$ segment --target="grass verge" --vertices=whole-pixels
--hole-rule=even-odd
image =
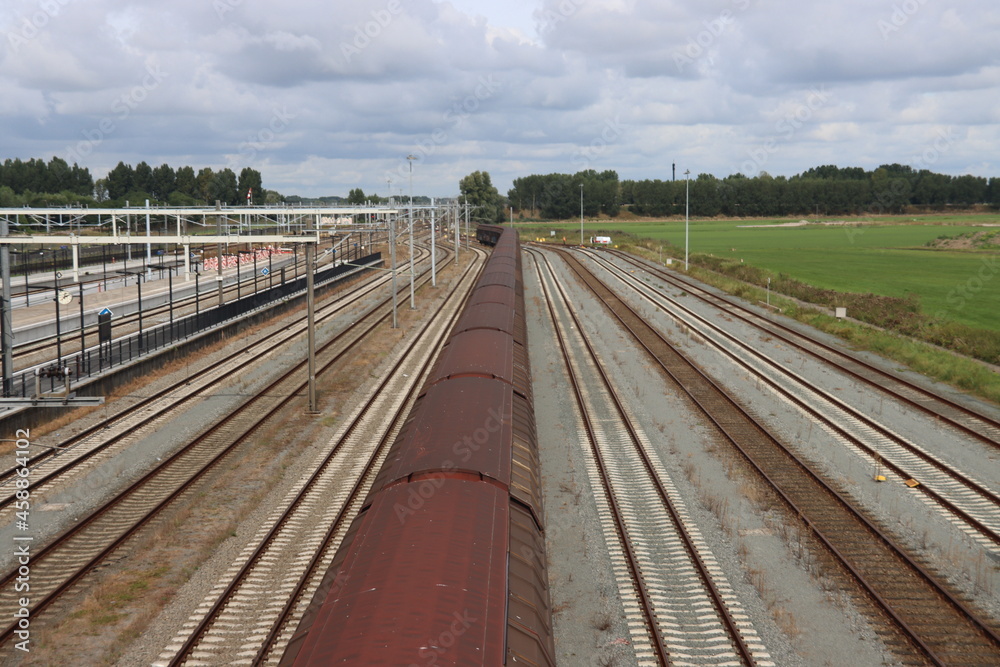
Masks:
[[[871,351],[917,372],[960,389],[974,396],[1000,404],[1000,375],[979,361],[910,337],[861,323],[836,319],[818,309],[803,306],[797,301],[783,297],[772,290],[769,303],[781,309],[782,314],[846,341],[855,349]],[[693,264],[687,274],[727,293],[753,303],[762,302],[767,296],[764,289]],[[635,238],[619,243],[619,248],[648,260],[657,261],[660,243]],[[685,273],[680,267],[674,267],[678,272]]]

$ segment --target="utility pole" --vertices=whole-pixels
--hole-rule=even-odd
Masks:
[[[431,268],[432,286],[436,287],[436,242],[435,238],[436,234],[436,212],[434,198],[432,198],[431,201],[431,256],[432,264]]]
[[[223,246],[221,242],[217,244],[217,258],[218,262],[217,271],[217,278],[218,306],[224,305],[224,291],[223,256],[222,254]],[[218,214],[216,217],[217,223],[217,236],[222,237],[222,223],[221,218]],[[217,200],[216,205],[217,212],[221,209],[221,203]]]
[[[2,280],[2,295],[0,295],[0,348],[2,348],[2,387],[2,393],[4,397],[10,395],[13,371],[12,356],[13,336],[11,304],[10,265],[9,245],[5,243],[0,248],[0,280]],[[0,234],[4,237],[9,236],[9,223],[7,217],[3,215],[0,219]],[[27,294],[27,274],[25,280]]]
[[[314,243],[306,243],[305,251],[307,292],[307,313],[308,323],[307,327],[308,337],[308,392],[309,414],[317,414],[317,408],[315,354],[315,307],[314,284],[314,273],[313,269],[315,248]]]
[[[390,241],[389,239],[390,251],[391,274],[392,312],[392,329],[398,328],[397,313],[397,281],[396,248],[396,219],[389,216],[388,220]]]
[[[686,170],[685,172],[686,188],[686,203],[685,226],[685,270],[688,270],[689,237],[689,178],[690,170]]]
[[[413,239],[413,196],[412,171],[413,161],[418,158],[412,154],[407,156],[409,167],[409,184],[410,190],[409,213],[409,232],[410,276],[410,306],[411,310],[415,309],[415,295],[414,291],[415,269],[415,263]]]
[[[454,226],[454,230],[455,236],[454,240],[455,248],[455,255],[456,267],[460,266],[459,256],[460,246],[460,212],[457,208],[455,211]]]
[[[145,200],[146,208],[146,230],[147,242],[146,247],[147,252],[146,263],[146,280],[149,281],[151,277],[151,270],[150,266],[151,262],[151,243],[147,241],[151,236],[150,223],[150,203],[148,199]]]

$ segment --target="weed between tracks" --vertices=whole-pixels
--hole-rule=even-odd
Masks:
[[[595,629],[601,632],[605,632],[611,628],[613,624],[613,619],[612,614],[606,610],[596,613],[592,620],[592,624]]]
[[[778,629],[794,644],[807,634],[774,577],[781,576],[774,570],[773,556],[765,555],[767,547],[751,541],[754,536],[772,536],[779,538],[786,552],[827,594],[827,598],[836,605],[846,609],[851,605],[851,599],[831,575],[828,565],[818,553],[812,537],[796,519],[790,517],[774,493],[756,478],[742,457],[723,448],[713,440],[709,440],[704,450],[713,454],[725,475],[733,484],[740,500],[734,504],[729,496],[719,493],[690,458],[680,465],[684,475],[695,488],[702,505],[716,517],[720,527],[731,539],[738,558],[743,565],[745,580],[754,588]],[[748,511],[759,517],[763,527],[744,529],[743,523]]]

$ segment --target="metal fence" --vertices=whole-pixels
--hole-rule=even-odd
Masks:
[[[64,357],[61,366],[70,369],[71,382],[75,384],[84,378],[91,377],[187,338],[223,323],[305,291],[307,277],[303,276],[273,287],[248,294],[228,303],[203,310],[113,341]],[[9,397],[28,397],[35,394],[37,378],[33,369],[13,374]],[[318,271],[315,276],[316,287],[339,280],[357,267],[341,265]],[[64,390],[64,381],[56,377],[42,377],[40,381],[40,392],[51,393]],[[375,253],[353,261],[357,264],[367,264],[381,260],[381,253]]]

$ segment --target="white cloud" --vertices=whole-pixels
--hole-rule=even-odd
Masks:
[[[383,192],[386,174],[398,173],[407,153],[419,154],[419,192],[453,195],[460,177],[476,169],[489,171],[502,191],[519,175],[573,170],[582,163],[633,178],[666,178],[672,165],[724,176],[739,169],[751,153],[773,143],[764,167],[772,174],[793,174],[823,163],[872,167],[920,154],[941,128],[954,128],[956,140],[934,165],[938,171],[992,175],[1000,112],[995,102],[1000,84],[1000,10],[985,0],[946,5],[884,2],[797,3],[775,0],[673,0],[655,3],[630,0],[362,0],[332,4],[306,0],[289,0],[278,5],[260,0],[186,0],[152,5],[131,0],[70,0],[48,15],[35,0],[11,0],[0,13],[0,120],[6,129],[2,157],[62,156],[112,117],[115,126],[80,159],[97,174],[120,161],[221,166],[240,159],[263,171],[266,184],[291,194],[345,194],[351,187]],[[829,91],[829,101],[810,109],[809,95],[818,88]],[[149,66],[161,67],[163,78],[150,88]],[[277,133],[271,129],[276,115],[287,119]],[[608,122],[620,127],[609,141]]]

